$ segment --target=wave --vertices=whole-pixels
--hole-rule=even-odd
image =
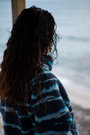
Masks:
[[[90,41],[90,37],[82,37],[70,36],[63,36],[64,40],[65,39],[76,41],[79,41],[86,42]]]

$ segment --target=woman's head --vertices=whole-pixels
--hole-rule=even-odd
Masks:
[[[40,8],[38,8],[34,6],[33,7],[26,9],[23,10],[15,22],[15,23],[12,30],[11,37],[13,37],[15,41],[18,41],[18,45],[16,46],[20,45],[18,46],[22,47],[22,42],[23,44],[24,45],[26,49],[31,50],[32,47],[32,52],[34,55],[35,51],[37,53],[39,52],[39,54],[43,55],[44,51],[45,51],[47,55],[47,48],[50,46],[51,42],[56,46],[56,43],[55,45],[57,38],[57,36],[55,32],[55,27],[56,25],[53,17],[47,10],[43,10]],[[56,52],[56,47],[54,49]],[[41,54],[40,52],[41,50]],[[39,48],[39,51],[38,50]]]
[[[37,76],[38,71],[40,71],[41,64],[40,66],[40,64],[45,62],[45,57],[50,50],[51,55],[52,53],[56,51],[56,55],[57,53],[56,45],[58,37],[56,33],[55,32],[55,27],[56,25],[53,16],[47,10],[43,10],[34,6],[30,8],[28,8],[23,10],[16,20],[13,26],[11,33],[11,35],[7,43],[7,47],[4,53],[3,61],[2,61],[1,65],[0,82],[0,97],[4,99],[5,97],[12,101],[12,98],[14,101],[18,101],[19,103],[26,102],[26,99],[21,97],[25,97],[26,90],[26,86],[25,84],[28,77],[28,84],[33,77]],[[14,105],[14,102],[11,103]]]

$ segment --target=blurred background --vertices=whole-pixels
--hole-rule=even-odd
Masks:
[[[57,34],[59,34],[61,38],[60,42],[58,42],[57,46],[59,57],[58,55],[57,61],[58,59],[58,64],[56,65],[57,60],[54,63],[53,71],[63,84],[65,87],[70,96],[73,107],[75,111],[75,115],[78,127],[81,134],[82,135],[90,135],[90,109],[90,94],[89,96],[90,90],[90,0],[41,0],[43,1],[37,0],[26,0],[26,8],[27,8],[34,5],[43,9],[47,10],[52,13],[55,19],[57,26]],[[6,47],[6,43],[10,35],[10,32],[12,28],[12,15],[11,4],[11,0],[0,0],[0,62],[2,61],[3,57],[3,53]],[[78,99],[82,94],[82,100]],[[83,132],[83,129],[86,125],[86,131],[84,130]],[[83,99],[83,101],[87,100],[87,103],[82,102]],[[85,96],[84,98],[85,94],[87,94],[86,97]],[[84,119],[82,120],[85,116],[85,121]],[[76,98],[75,96],[76,93]]]

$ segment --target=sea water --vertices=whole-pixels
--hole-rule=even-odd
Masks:
[[[44,0],[40,1],[36,0],[26,0],[26,6],[27,8],[32,6],[34,5],[38,7],[40,7],[51,12],[55,19],[57,26],[57,32],[62,38],[59,43],[58,41],[57,47],[59,56],[58,57],[58,63],[56,66],[54,61],[54,67],[53,72],[63,81],[70,84],[70,80],[75,80],[73,81],[77,82],[83,86],[87,86],[90,91],[90,1],[88,0],[52,0],[54,1],[48,0]],[[10,35],[10,32],[12,28],[12,22],[11,5],[11,1],[9,0],[0,0],[0,62],[2,61],[3,57],[3,53],[6,47],[6,43]]]

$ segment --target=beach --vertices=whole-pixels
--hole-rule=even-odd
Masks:
[[[75,104],[72,104],[73,109],[75,118],[76,119],[77,127],[79,131],[79,134],[82,135],[90,135],[90,109],[84,109],[81,107]]]
[[[90,135],[90,92],[88,90],[84,91],[86,90],[82,90],[79,88],[76,89],[75,87],[70,87],[72,88],[66,87],[67,91],[68,94],[71,101],[74,113],[75,119],[76,119],[77,127],[79,131],[80,135]]]
[[[71,101],[74,113],[75,119],[76,119],[77,127],[79,131],[80,135],[90,135],[90,91],[86,90],[85,92],[85,89],[83,90],[82,91],[80,87],[77,87],[77,90],[76,88],[73,84],[73,87],[70,88],[66,86],[67,92]]]

